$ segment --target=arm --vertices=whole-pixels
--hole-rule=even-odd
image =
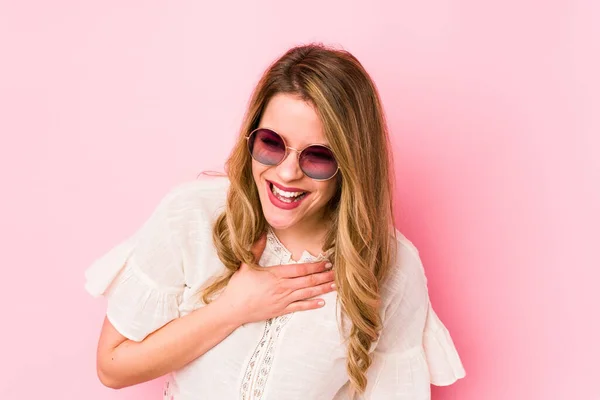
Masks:
[[[133,385],[154,379],[172,371],[181,368],[206,352],[226,338],[232,332],[241,325],[240,318],[231,312],[228,306],[216,301],[204,307],[196,310],[185,316],[174,320],[146,337],[142,342],[136,342],[128,339],[120,334],[106,317],[104,321],[98,346],[97,359],[97,370],[100,381],[106,386],[117,389]]]
[[[303,311],[322,307],[321,299],[313,297],[332,291],[333,272],[322,262],[309,264],[302,264],[267,267],[256,270],[244,264],[234,275],[225,290],[215,301],[180,318],[176,318],[147,336],[140,342],[133,341],[120,334],[107,318],[105,318],[98,346],[97,361],[97,370],[99,378],[104,385],[116,389],[144,382],[181,368],[202,355],[223,340],[243,323],[263,320],[291,312]]]

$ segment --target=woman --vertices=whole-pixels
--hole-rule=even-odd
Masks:
[[[208,177],[176,186],[160,203],[153,214],[137,233],[96,261],[86,272],[88,292],[109,297],[97,353],[99,379],[108,387],[121,388],[169,374],[164,390],[164,399],[429,399],[430,383],[447,386],[465,374],[449,334],[430,306],[424,271],[416,247],[393,227],[391,158],[386,126],[376,87],[357,59],[347,52],[310,44],[291,49],[268,68],[253,93],[239,138],[227,163],[227,177]]]

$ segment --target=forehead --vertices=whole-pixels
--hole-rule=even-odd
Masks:
[[[319,144],[327,144],[324,134],[322,123],[318,115],[311,104],[295,96],[287,94],[276,94],[268,103],[259,122],[259,127],[268,128],[272,129],[281,135],[286,141],[289,146],[296,147],[301,147],[308,144],[318,143]]]

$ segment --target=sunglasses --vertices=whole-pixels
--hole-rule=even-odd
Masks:
[[[337,174],[339,167],[331,149],[325,145],[319,144],[310,144],[300,150],[288,146],[282,136],[270,129],[266,128],[257,128],[246,137],[249,151],[253,159],[264,165],[271,166],[275,166],[281,163],[287,157],[289,149],[298,153],[298,160],[300,168],[305,175],[317,181],[325,181],[331,179]]]

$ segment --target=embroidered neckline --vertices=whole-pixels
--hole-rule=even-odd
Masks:
[[[267,242],[271,245],[272,249],[276,254],[280,255],[282,254],[289,257],[290,261],[298,263],[305,262],[311,262],[320,261],[328,258],[333,253],[333,249],[330,249],[325,252],[321,252],[320,254],[316,256],[306,250],[304,250],[298,262],[292,259],[292,252],[285,247],[281,242],[272,229],[269,225],[267,232]]]

